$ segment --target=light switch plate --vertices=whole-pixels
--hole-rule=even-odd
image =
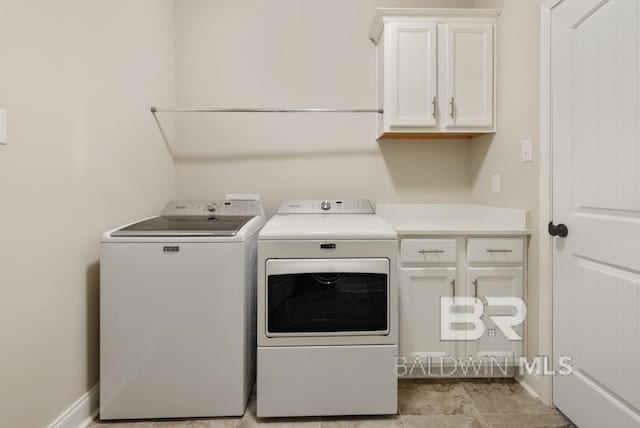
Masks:
[[[521,146],[522,144],[522,162],[532,162],[532,142],[531,138],[526,140],[522,141]]]
[[[7,111],[4,109],[0,109],[0,145],[6,145],[7,143]]]
[[[493,194],[499,194],[500,192],[500,175],[498,174],[494,174],[493,176],[492,174],[491,186],[491,190]]]

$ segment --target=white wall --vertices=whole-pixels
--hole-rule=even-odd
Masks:
[[[499,52],[498,69],[498,131],[495,135],[478,138],[471,146],[471,201],[475,203],[527,209],[531,211],[531,223],[534,229],[529,245],[527,348],[528,357],[547,352],[550,331],[546,330],[550,308],[540,301],[538,249],[538,235],[547,232],[538,230],[539,161],[538,157],[539,137],[539,66],[540,0],[474,0],[474,8],[500,8],[498,48]],[[550,384],[548,378],[526,378],[527,382],[548,402],[550,398]],[[533,139],[533,163],[521,163],[521,140]],[[501,194],[491,194],[491,178],[493,174],[501,174]]]
[[[359,197],[388,202],[466,202],[470,197],[470,143],[466,141],[375,141],[375,115],[330,115],[183,114],[178,116],[177,133],[176,193],[183,198],[219,197],[226,192],[260,192],[269,213],[275,212],[281,200],[286,198]],[[273,0],[268,2],[257,0],[180,0],[176,5],[176,95],[178,106],[375,108],[375,48],[367,37],[376,7],[391,6],[416,7],[463,7],[472,4],[467,0],[402,0],[390,1],[356,0]]]
[[[157,212],[174,194],[173,166],[147,108],[156,103],[173,103],[173,4],[170,0],[104,1],[69,0],[51,1],[1,0],[0,7],[0,106],[9,110],[9,146],[0,146],[0,421],[2,427],[41,427],[47,425],[98,381],[98,266],[100,233],[122,223]]]

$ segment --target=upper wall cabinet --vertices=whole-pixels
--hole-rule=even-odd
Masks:
[[[496,38],[498,10],[462,9],[378,9],[369,37],[377,46],[377,65],[378,105],[384,112],[378,123],[380,138],[395,138],[460,137],[495,132],[496,92]]]

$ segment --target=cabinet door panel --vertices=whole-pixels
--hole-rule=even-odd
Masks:
[[[440,340],[440,298],[444,296],[452,296],[455,288],[453,284],[456,274],[456,268],[402,268],[400,282],[400,298],[401,330],[400,343],[401,355],[409,359],[431,357],[433,363],[440,363],[439,357],[450,356],[455,356],[455,342]]]
[[[456,23],[447,25],[446,52],[446,97],[444,101],[446,105],[447,128],[492,128],[494,124],[494,33],[494,24],[476,24]]]
[[[478,341],[467,341],[467,355],[475,358],[495,356],[499,362],[503,363],[503,357],[507,357],[512,361],[523,354],[523,341],[510,341],[500,329],[490,319],[490,315],[515,315],[516,308],[508,306],[487,306],[485,297],[523,297],[523,268],[467,268],[467,280],[470,294],[481,299],[484,303],[484,314],[482,318],[485,325],[485,333]],[[523,331],[522,325],[513,328],[522,339]]]
[[[422,127],[430,128],[437,126],[437,29],[436,24],[430,23],[408,22],[389,23],[385,28],[385,54],[389,56],[385,61],[385,81],[384,112],[385,128],[391,130],[395,128]]]

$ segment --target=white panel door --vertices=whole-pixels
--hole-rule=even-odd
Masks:
[[[488,268],[468,268],[466,277],[468,282],[467,287],[471,295],[480,299],[485,303],[483,319],[485,326],[485,333],[479,340],[467,342],[467,355],[479,360],[484,357],[488,361],[493,356],[497,363],[502,365],[506,359],[509,364],[514,362],[523,354],[523,341],[510,341],[491,319],[490,316],[508,316],[515,315],[516,308],[512,306],[487,306],[486,297],[523,297],[523,268],[486,267]],[[522,339],[522,325],[513,328]]]
[[[551,73],[553,165],[553,221],[568,226],[568,236],[553,238],[553,301],[554,361],[565,356],[572,358],[574,373],[568,376],[555,376],[554,383],[554,404],[580,427],[640,427],[640,99],[639,38],[640,4],[637,0],[565,0],[552,10]]]
[[[440,336],[440,297],[454,296],[455,288],[456,268],[402,268],[400,276],[400,312],[401,316],[400,345],[401,355],[411,361],[418,357],[423,358],[430,357],[433,363],[439,364],[441,357],[448,357],[455,356],[455,341],[441,341]]]
[[[446,25],[446,95],[443,109],[446,113],[446,125],[448,129],[463,128],[493,128],[494,94],[494,25],[479,23],[453,23]]]
[[[437,124],[437,24],[424,22],[395,22],[385,25],[385,67],[384,74],[385,78],[384,113],[385,129],[389,130],[405,128],[434,128]]]

